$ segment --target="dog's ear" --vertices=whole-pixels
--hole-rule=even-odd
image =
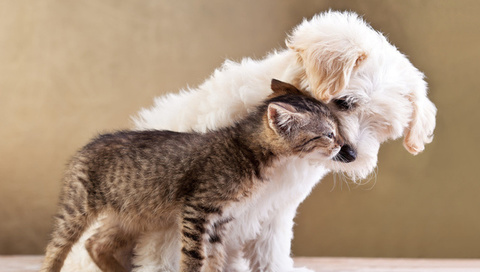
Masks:
[[[287,134],[297,125],[304,119],[304,114],[300,113],[291,105],[286,103],[280,102],[271,102],[268,106],[267,114],[269,127],[278,134]]]
[[[346,35],[337,35],[319,31],[310,21],[305,21],[299,25],[289,37],[286,42],[287,46],[298,54],[299,60],[304,66],[306,79],[315,98],[328,102],[336,93],[341,92],[348,84],[353,71],[361,65],[368,56],[366,52],[357,44],[348,39]]]
[[[301,94],[303,93],[294,86],[288,83],[280,81],[276,79],[272,79],[271,84],[271,88],[273,91],[275,95],[292,94]]]
[[[427,87],[423,79],[417,83],[415,90],[408,97],[408,98],[412,105],[412,116],[408,126],[404,132],[404,140],[403,145],[411,154],[416,155],[424,150],[424,145],[431,142],[433,139],[433,133],[436,123],[435,118],[437,109],[431,101],[427,97]]]

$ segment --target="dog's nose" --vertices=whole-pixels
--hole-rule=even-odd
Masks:
[[[357,156],[356,150],[353,148],[348,144],[344,144],[337,155],[333,158],[333,160],[341,162],[347,163],[351,162],[355,160]]]

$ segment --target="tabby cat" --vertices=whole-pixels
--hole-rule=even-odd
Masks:
[[[205,133],[181,133],[169,131],[124,131],[101,135],[82,148],[70,161],[65,176],[51,241],[48,245],[42,271],[60,271],[68,252],[95,217],[102,213],[109,213],[113,219],[104,224],[86,243],[87,250],[98,267],[104,271],[126,271],[130,269],[114,258],[119,249],[132,248],[140,233],[160,230],[164,227],[176,223],[180,226],[182,240],[180,266],[180,271],[222,271],[225,254],[222,245],[230,224],[243,224],[235,221],[235,210],[246,204],[265,183],[273,182],[265,178],[265,174],[280,160],[293,156],[312,156],[327,160],[335,157],[344,142],[338,131],[336,119],[324,104],[298,91],[294,86],[272,79],[273,95],[241,121],[232,126]]]

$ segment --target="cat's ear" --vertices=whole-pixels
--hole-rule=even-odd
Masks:
[[[280,81],[276,79],[272,79],[271,82],[271,88],[276,95],[291,94],[301,94],[303,93],[294,86],[288,83]]]
[[[303,114],[298,112],[293,106],[286,103],[278,102],[273,102],[268,105],[268,110],[267,114],[269,127],[277,133],[277,134],[282,133],[289,133],[294,126],[299,124],[304,118]]]

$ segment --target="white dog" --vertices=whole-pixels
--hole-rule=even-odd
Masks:
[[[262,60],[256,61],[248,58],[239,63],[228,61],[199,87],[157,98],[153,107],[141,111],[135,120],[137,129],[166,129],[180,131],[203,131],[228,125],[242,117],[271,93],[269,86],[272,78],[291,83],[327,103],[339,118],[341,130],[347,143],[341,151],[344,161],[334,161],[323,164],[304,158],[294,158],[280,165],[270,176],[269,188],[251,203],[251,209],[238,211],[236,224],[229,229],[227,243],[227,261],[224,271],[310,271],[303,268],[294,268],[290,255],[293,221],[298,206],[308,195],[321,178],[330,171],[343,171],[353,179],[365,178],[375,167],[380,144],[387,140],[404,136],[404,146],[411,154],[417,154],[432,140],[435,123],[436,108],[426,95],[427,87],[422,74],[380,33],[374,30],[354,13],[326,12],[301,23],[287,39],[288,49],[272,53]],[[144,234],[137,244],[133,261],[137,271],[177,271],[180,252],[179,227],[173,222],[171,227],[162,232]],[[97,270],[84,249],[83,242],[92,232],[87,232],[73,250],[66,262],[63,271]]]

